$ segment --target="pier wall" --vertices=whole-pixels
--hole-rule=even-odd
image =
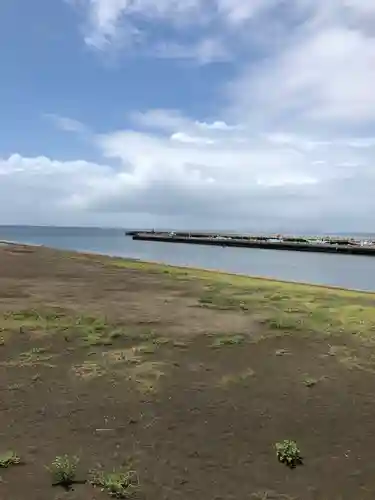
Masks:
[[[328,253],[351,254],[375,256],[375,246],[369,245],[362,246],[358,244],[350,244],[345,240],[339,240],[335,239],[333,243],[314,243],[314,239],[310,242],[306,242],[302,239],[296,238],[294,242],[292,237],[284,241],[271,241],[265,237],[255,239],[248,236],[228,236],[224,239],[215,238],[206,234],[189,233],[175,233],[173,236],[169,233],[138,232],[132,231],[130,235],[134,240],[143,241],[151,241],[215,246],[228,247],[257,248],[266,249]]]

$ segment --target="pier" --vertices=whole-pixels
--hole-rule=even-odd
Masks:
[[[350,238],[328,237],[309,237],[273,235],[269,236],[259,235],[229,234],[219,234],[199,232],[182,232],[134,231],[130,231],[125,234],[131,236],[134,240],[205,245],[227,247],[257,248],[264,249],[330,253],[345,254],[354,254],[371,256],[375,256],[375,240],[362,240]]]

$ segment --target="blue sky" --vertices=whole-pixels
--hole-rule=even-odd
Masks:
[[[335,230],[372,230],[375,199],[375,4],[367,0],[36,0],[4,0],[0,6],[0,60],[1,68],[0,121],[0,223],[132,226],[221,227],[246,229]]]

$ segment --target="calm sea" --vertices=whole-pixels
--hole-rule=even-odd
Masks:
[[[214,269],[254,276],[263,276],[278,279],[344,287],[348,288],[375,291],[375,257],[311,253],[257,249],[231,248],[135,241],[125,235],[125,229],[69,228],[43,227],[0,226],[0,240],[8,240],[33,244],[42,244],[53,248],[92,252],[116,256],[135,258],[171,264]]]

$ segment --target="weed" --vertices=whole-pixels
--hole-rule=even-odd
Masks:
[[[278,460],[286,465],[291,468],[295,468],[297,465],[302,464],[302,457],[299,449],[295,441],[288,440],[284,440],[284,441],[276,443],[275,447]]]
[[[32,320],[37,321],[42,319],[41,315],[36,311],[34,310],[25,310],[21,311],[7,312],[3,315],[4,319],[12,319],[16,321],[23,321]]]
[[[77,466],[79,462],[79,458],[75,456],[71,457],[67,455],[57,456],[48,469],[52,475],[53,485],[59,485],[65,487],[69,487],[75,482]]]
[[[220,293],[220,290],[215,290],[205,293],[198,301],[199,306],[212,309],[229,310],[236,310],[240,309],[243,310],[247,310],[247,306],[243,300],[239,300],[237,296],[230,296],[227,294]]]
[[[153,339],[153,343],[157,345],[164,345],[169,343],[170,341],[170,339],[163,337],[156,337]]]
[[[304,379],[304,384],[305,386],[310,388],[314,386],[318,383],[318,380],[314,378],[308,377]]]
[[[47,352],[47,349],[46,348],[42,348],[35,347],[31,349],[30,354],[32,355],[37,354],[41,354]]]
[[[76,319],[74,327],[79,333],[82,338],[85,345],[94,346],[102,346],[111,345],[113,337],[111,335],[108,331],[109,327],[106,318],[101,317],[95,318],[87,316],[81,316]]]
[[[269,319],[264,322],[271,330],[281,330],[285,331],[290,330],[301,330],[303,327],[303,321],[301,317],[295,316],[289,313],[285,313],[277,317]]]
[[[210,304],[212,304],[214,301],[214,299],[212,295],[204,295],[198,300],[199,304],[205,305]]]
[[[90,380],[101,376],[105,373],[103,368],[97,363],[88,360],[84,360],[82,364],[72,366],[72,371],[74,375],[83,380]]]
[[[90,475],[90,483],[94,486],[100,487],[102,491],[106,491],[111,496],[115,498],[129,498],[139,487],[139,482],[137,473],[133,471],[123,472],[117,472],[115,471],[110,473],[101,471],[92,471]]]
[[[219,382],[219,385],[224,387],[237,383],[245,382],[250,378],[254,376],[255,372],[250,368],[242,372],[230,374],[225,374],[227,375],[222,376]]]
[[[143,393],[148,393],[156,391],[160,380],[165,374],[164,370],[165,368],[165,363],[161,362],[145,361],[135,365],[128,371],[129,379],[136,383],[139,390]]]
[[[118,339],[124,336],[124,332],[123,332],[120,330],[114,330],[114,331],[110,333],[109,337],[111,338],[109,339]]]
[[[48,363],[54,356],[46,354],[46,350],[41,348],[35,348],[31,350],[26,352],[24,352],[19,354],[18,359],[12,359],[8,361],[0,362],[4,366],[12,366],[21,367],[41,365],[46,366],[53,367],[55,366]]]
[[[0,468],[7,468],[13,465],[17,465],[20,464],[20,459],[18,455],[14,452],[12,451],[8,451],[0,455]]]
[[[229,346],[238,345],[244,342],[245,338],[243,335],[232,335],[230,336],[225,336],[219,337],[216,339],[214,341],[211,345],[211,347],[215,348],[219,348],[225,346]]]

